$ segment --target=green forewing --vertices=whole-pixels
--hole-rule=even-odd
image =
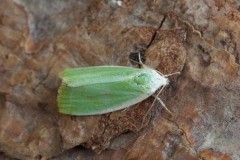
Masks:
[[[96,67],[89,67],[77,68],[73,68],[67,69],[60,73],[60,76],[67,85],[70,86],[74,87],[83,85],[99,83],[105,83],[119,81],[130,79],[139,73],[140,69],[136,68],[127,67],[119,66],[100,66]]]
[[[119,106],[123,106],[134,101],[138,100],[142,95],[146,94],[147,88],[140,87],[133,81],[117,81],[119,82],[104,83],[87,85],[83,86],[75,87],[71,87],[63,83],[60,89],[58,97],[59,112],[67,114],[76,115],[88,115],[105,113],[113,111],[118,110]]]
[[[134,104],[139,102],[151,95],[153,93],[149,93],[149,88],[148,84],[150,79],[150,75],[146,73],[146,70],[127,67],[89,67],[85,68],[77,69],[72,69],[64,71],[61,75],[64,80],[59,90],[58,98],[58,102],[59,112],[66,114],[77,115],[90,115],[106,113],[118,110]]]

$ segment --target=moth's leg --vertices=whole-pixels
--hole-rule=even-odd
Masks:
[[[140,65],[144,66],[144,65],[141,59],[141,54],[139,52],[138,55]]]
[[[127,107],[123,109],[120,111],[123,112],[127,111],[130,107]]]
[[[138,56],[139,62],[132,59],[129,61],[131,61],[139,65],[139,68],[144,67],[142,68],[146,67],[144,63],[142,62],[141,57],[141,53],[138,53]]]

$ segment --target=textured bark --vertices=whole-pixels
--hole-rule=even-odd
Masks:
[[[0,0],[0,7],[0,153],[0,159],[68,159],[104,159],[177,160],[204,160],[240,160],[240,54],[240,23],[239,2],[235,1],[207,0],[180,0],[176,1],[156,0],[152,1],[134,0],[123,1],[113,0],[103,1],[89,0]],[[145,56],[145,64],[165,74],[181,71],[181,74],[170,77],[170,83],[160,96],[173,115],[169,114],[160,104],[154,103],[153,108],[148,112],[155,98],[149,98],[140,103],[125,110],[97,116],[69,116],[58,113],[56,100],[58,88],[60,84],[58,73],[65,68],[104,65],[134,66],[130,61],[129,57],[135,57],[139,53]]]

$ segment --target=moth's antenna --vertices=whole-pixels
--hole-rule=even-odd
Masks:
[[[174,75],[179,74],[180,74],[180,72],[175,72],[170,74],[164,75],[162,76],[167,77]]]
[[[159,71],[156,70],[156,72],[160,74],[160,75],[164,77],[168,77],[173,75],[180,74],[180,72],[176,72],[169,74],[165,75]]]
[[[143,123],[144,123],[146,118],[148,114],[151,110],[157,99],[166,110],[167,111],[172,115],[174,114],[166,107],[166,106],[159,97],[158,97],[163,90],[165,86],[163,86],[157,94],[156,96],[152,95],[154,97],[155,97],[154,101],[153,102],[147,111],[143,119],[141,127],[142,128]]]
[[[166,110],[167,111],[172,115],[174,114],[166,107],[166,106],[158,96],[154,96],[161,104]]]
[[[164,76],[164,74],[163,74],[159,71],[155,70],[156,72],[162,76]]]
[[[156,96],[153,95],[153,97],[155,97],[161,104],[166,110],[167,111],[172,115],[174,114],[166,107],[166,106],[159,97],[160,94],[163,90],[165,86],[163,86],[159,92],[158,92]]]

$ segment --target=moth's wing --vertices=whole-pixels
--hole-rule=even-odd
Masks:
[[[140,69],[136,68],[119,66],[99,66],[95,67],[91,67],[75,68],[71,68],[67,69],[62,72],[58,75],[62,78],[63,82],[72,87],[78,87],[78,86],[94,84],[99,83],[105,83],[119,81],[130,79],[138,73]]]
[[[59,112],[61,113],[75,115],[90,115],[101,114],[110,112],[122,109],[137,103],[150,96],[149,92],[147,88],[143,83],[142,85],[137,83],[133,80],[124,80],[126,81],[121,81],[105,83],[96,83],[98,84],[85,85],[77,87],[71,87],[63,83],[59,90],[58,101]]]

